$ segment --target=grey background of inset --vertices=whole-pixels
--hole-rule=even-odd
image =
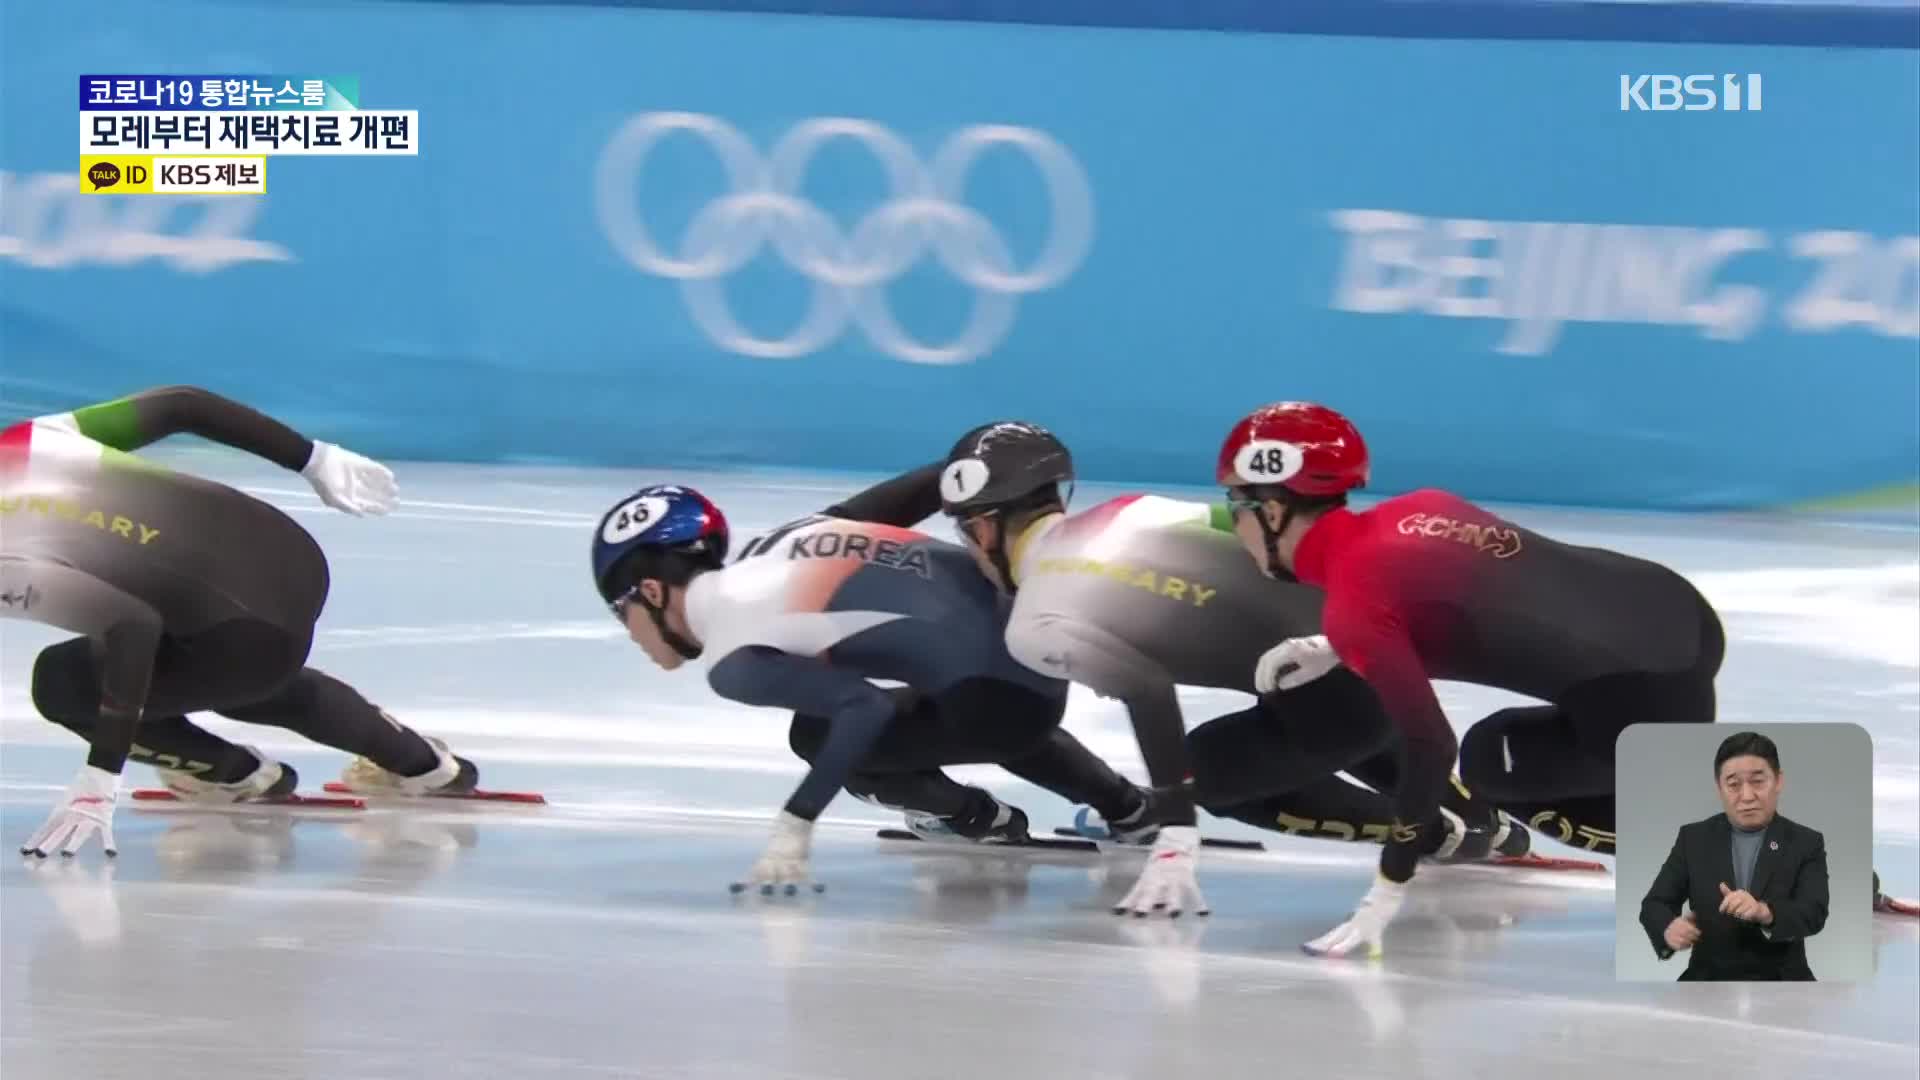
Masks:
[[[1866,730],[1852,723],[1711,724],[1635,724],[1623,730],[1616,743],[1616,977],[1622,980],[1674,982],[1686,968],[1688,951],[1659,961],[1639,921],[1639,907],[1671,849],[1681,825],[1724,813],[1716,791],[1713,758],[1722,740],[1738,732],[1751,731],[1771,737],[1778,749],[1784,782],[1777,813],[1824,835],[1829,876],[1830,904],[1826,927],[1807,941],[1807,961],[1817,981],[1871,981],[1876,968],[1872,927],[1872,742]]]

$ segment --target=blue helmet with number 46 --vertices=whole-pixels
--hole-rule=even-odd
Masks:
[[[716,505],[695,489],[677,485],[653,485],[627,496],[604,515],[597,526],[592,547],[592,566],[596,587],[603,600],[610,603],[639,581],[651,577],[682,584],[696,570],[717,568],[724,562],[729,544],[729,531],[725,517]]]

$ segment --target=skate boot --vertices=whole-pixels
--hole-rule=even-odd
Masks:
[[[398,776],[364,757],[355,758],[342,773],[342,783],[357,794],[425,796],[440,794],[463,794],[471,792],[477,787],[477,767],[471,761],[451,754],[445,741],[436,737],[425,737],[438,756],[438,766],[422,774],[410,777]]]
[[[1503,811],[1497,811],[1499,824],[1492,839],[1492,854],[1499,857],[1520,858],[1531,853],[1531,834],[1527,826]]]
[[[1127,812],[1113,820],[1108,820],[1085,807],[1076,812],[1074,826],[1079,833],[1093,839],[1138,846],[1149,846],[1156,840],[1163,823],[1158,818],[1155,798],[1150,790],[1134,784],[1134,795]]]
[[[1483,799],[1474,797],[1458,776],[1454,775],[1442,793],[1439,811],[1442,828],[1437,844],[1425,854],[1440,863],[1478,862],[1491,858],[1524,856],[1530,849],[1530,837],[1525,826]]]
[[[1027,816],[1021,809],[1003,803],[983,789],[969,786],[968,790],[973,793],[971,805],[960,813],[945,817],[912,810],[904,811],[907,829],[925,840],[939,842],[969,841],[979,843],[1000,843],[1025,841],[1029,836]]]
[[[1893,914],[1907,916],[1920,916],[1920,902],[1898,898],[1884,894],[1881,890],[1879,874],[1874,870],[1872,877],[1872,910],[1877,913]]]
[[[217,783],[198,778],[190,773],[156,766],[155,771],[163,786],[182,800],[207,803],[234,803],[252,800],[280,798],[292,794],[298,786],[298,776],[293,767],[271,760],[253,746],[241,747],[255,758],[258,766],[244,778],[226,783]]]
[[[1428,854],[1434,861],[1442,863],[1471,863],[1498,857],[1519,857],[1530,852],[1530,834],[1526,827],[1503,811],[1494,811],[1495,820],[1469,825],[1461,815],[1444,807],[1439,811],[1443,829],[1437,844]]]

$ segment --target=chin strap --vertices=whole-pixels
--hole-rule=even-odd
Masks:
[[[978,545],[985,554],[989,562],[999,573],[1002,591],[1009,596],[1017,593],[1017,585],[1010,565],[1004,515],[996,510],[965,519],[961,526],[969,540]],[[991,545],[979,544],[973,533],[973,522],[979,518],[993,515],[999,522],[998,539]]]
[[[1297,580],[1282,564],[1279,552],[1279,541],[1297,512],[1298,506],[1290,500],[1282,499],[1283,511],[1280,523],[1277,529],[1269,525],[1264,505],[1255,516],[1263,536],[1266,560],[1266,569],[1268,576],[1282,580]]]
[[[990,560],[999,573],[1004,584],[1004,590],[1009,596],[1017,593],[1018,586],[1010,564],[1003,520],[1002,527],[999,531],[1000,537],[997,543],[987,551]]]
[[[648,602],[643,594],[636,597],[643,607],[666,643],[685,659],[692,660],[699,659],[703,651],[702,646],[695,644],[669,627],[665,621],[666,604],[656,605]],[[670,593],[663,591],[663,596],[670,599]]]

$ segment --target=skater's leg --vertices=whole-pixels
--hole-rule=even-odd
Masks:
[[[1025,700],[1031,694],[996,680],[972,680],[936,697],[896,690],[896,714],[859,765],[861,772],[907,772],[963,764],[997,764],[1041,750],[1058,721],[1059,709],[1038,707]],[[789,744],[800,758],[811,761],[826,739],[830,721],[825,717],[796,715],[790,729]]]
[[[916,812],[945,817],[964,812],[971,799],[971,789],[953,780],[936,767],[911,768],[901,767],[902,749],[896,746],[892,755],[876,762],[873,753],[847,779],[846,790],[857,798],[890,809]],[[796,713],[790,726],[789,744],[797,756],[810,763],[825,743],[830,725],[829,718]]]
[[[1389,796],[1345,781],[1334,774],[1354,762],[1369,759],[1377,733],[1363,722],[1357,731],[1340,731],[1339,718],[1305,710],[1296,690],[1199,725],[1187,736],[1198,802],[1211,813],[1264,828],[1294,834],[1354,840],[1384,841],[1394,820]],[[1285,697],[1293,707],[1276,709],[1268,701]]]
[[[968,680],[942,693],[908,715],[899,726],[918,736],[924,750],[941,764],[996,763],[1009,772],[1073,803],[1088,805],[1117,828],[1141,818],[1148,805],[1146,795],[1059,725],[1064,715],[1065,695],[1043,695],[1013,684],[992,680]]]
[[[1196,799],[1209,809],[1234,806],[1301,789],[1361,763],[1391,755],[1396,741],[1392,725],[1369,686],[1351,673],[1337,671],[1297,689],[1263,696],[1254,707],[1208,721],[1188,734],[1188,746],[1193,763]]]
[[[1570,691],[1551,730],[1561,738],[1557,749],[1515,738],[1514,775],[1526,783],[1515,784],[1511,796],[1500,800],[1503,807],[1543,833],[1569,844],[1604,853],[1613,853],[1615,840],[1615,743],[1627,727],[1637,723],[1712,723],[1717,709],[1713,682],[1690,673],[1615,677],[1595,681]]]
[[[1544,832],[1569,843],[1608,853],[1613,850],[1615,814],[1615,745],[1623,730],[1636,723],[1713,723],[1717,715],[1715,680],[1724,657],[1724,632],[1717,615],[1703,597],[1699,599],[1699,646],[1691,669],[1664,673],[1622,673],[1594,679],[1567,690],[1556,705],[1501,710],[1472,727],[1461,744],[1462,773],[1468,785]]]
[[[1615,853],[1615,796],[1607,795],[1572,797],[1536,802],[1516,802],[1503,806],[1507,811],[1527,822],[1535,830],[1569,845],[1605,854]]]
[[[1146,799],[1139,787],[1121,775],[1066,730],[1055,727],[1038,751],[1004,764],[1006,770],[1073,803],[1090,807],[1107,822],[1123,824],[1145,807]]]
[[[958,783],[938,768],[903,772],[856,773],[849,778],[846,788],[849,794],[868,802],[892,810],[930,814],[937,817],[950,817],[964,813],[974,802],[974,789]]]
[[[1200,803],[1213,814],[1292,834],[1385,843],[1394,820],[1392,798],[1399,771],[1397,738],[1371,690],[1357,678],[1322,679],[1292,692],[1265,696],[1256,707],[1202,724],[1188,736]],[[1445,828],[1432,830],[1432,854],[1453,858],[1484,857],[1499,843],[1501,852],[1516,853],[1526,850],[1525,830],[1500,831],[1502,823],[1494,806],[1454,783],[1443,798]],[[1334,774],[1344,771],[1372,788],[1346,782]]]
[[[968,680],[933,697],[906,691],[896,692],[897,715],[847,781],[847,791],[870,801],[904,810],[916,832],[929,816],[965,836],[1025,835],[1025,815],[980,789],[958,784],[939,770],[941,766],[1031,760],[1042,775],[1079,782],[1082,778],[1069,772],[1077,763],[1066,761],[1060,748],[1049,744],[1063,703],[996,680]],[[829,722],[820,716],[795,716],[789,741],[796,754],[809,762],[825,741]]]
[[[1611,792],[1613,783],[1611,753],[1590,754],[1585,745],[1596,733],[1590,723],[1585,733],[1577,728],[1568,709],[1555,705],[1505,708],[1472,725],[1462,740],[1460,755],[1462,777],[1470,787],[1505,806],[1514,802],[1533,802],[1545,798],[1592,795]]]
[[[272,693],[304,656],[304,645],[268,624],[241,621],[222,624],[189,638],[165,637],[157,654],[145,710],[131,758],[167,771],[215,785],[238,784],[271,764],[245,747],[238,746],[189,722],[186,712],[220,708]],[[48,648],[37,658],[32,679],[32,697],[42,715],[88,739],[98,721],[100,694],[97,647],[89,638],[78,638]]]
[[[1446,835],[1437,842],[1433,853],[1442,857],[1458,859],[1477,859],[1492,855],[1517,856],[1526,854],[1532,846],[1525,823],[1502,809],[1490,798],[1467,785],[1456,775],[1442,792],[1441,807],[1447,828]],[[1352,765],[1345,770],[1349,776],[1388,796],[1397,790],[1400,768],[1398,746]],[[1458,845],[1449,842],[1452,837],[1458,837]]]
[[[217,710],[233,719],[291,730],[314,742],[356,755],[358,759],[348,767],[344,781],[357,790],[395,790],[418,794],[454,786],[471,789],[478,774],[468,777],[471,767],[419,733],[403,725],[348,684],[310,666],[303,669],[276,692],[263,700]]]
[[[305,667],[273,695],[252,703],[219,709],[222,715],[245,722],[282,728],[299,734],[310,741],[364,757],[400,775],[417,775],[438,765],[438,756],[424,737],[399,723],[352,687],[317,669]]]
[[[1615,743],[1626,728],[1637,723],[1711,723],[1716,709],[1714,682],[1695,673],[1633,674],[1599,678],[1568,691],[1561,705],[1500,710],[1469,730],[1461,748],[1462,773],[1470,787],[1494,799],[1500,807],[1550,836],[1594,851],[1611,852],[1614,844]]]
[[[1393,818],[1390,798],[1328,774],[1286,792],[1226,805],[1205,804],[1205,808],[1215,816],[1237,820],[1260,828],[1304,837],[1384,843],[1389,835]]]

